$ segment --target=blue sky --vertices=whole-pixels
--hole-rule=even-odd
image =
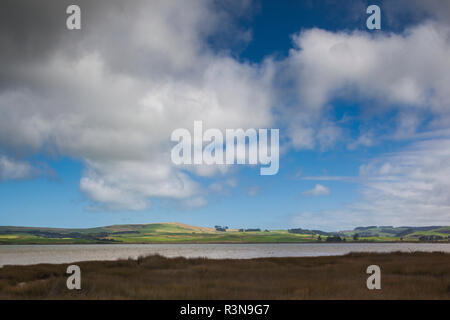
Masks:
[[[64,227],[85,227],[129,223],[178,222],[203,226],[226,225],[230,227],[289,228],[294,227],[340,230],[363,225],[441,225],[450,222],[448,192],[450,173],[450,99],[448,87],[450,76],[449,6],[438,1],[345,1],[251,1],[243,3],[194,1],[189,6],[183,2],[160,3],[136,0],[125,8],[116,1],[93,4],[80,0],[83,30],[69,31],[64,29],[65,13],[47,1],[35,1],[43,13],[35,17],[30,4],[26,9],[27,23],[18,27],[12,19],[3,19],[2,46],[0,84],[0,209],[0,225]],[[191,127],[194,120],[202,120],[211,128],[280,128],[280,170],[276,176],[260,176],[259,167],[237,166],[222,172],[219,168],[179,168],[170,163],[170,132],[176,128]],[[382,14],[382,30],[367,30],[365,10],[370,3],[380,5]],[[0,8],[14,17],[23,5],[19,0],[16,6]],[[23,45],[9,41],[18,34],[25,35]]]

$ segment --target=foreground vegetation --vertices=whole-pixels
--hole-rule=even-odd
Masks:
[[[361,241],[365,242],[430,241],[449,242],[450,227],[405,227],[395,228],[387,226],[381,227],[360,227],[353,230],[330,233],[317,230],[292,229],[288,230],[230,229],[197,227],[178,223],[155,223],[153,224],[129,225],[116,225],[104,227],[84,229],[41,228],[21,227],[0,227],[0,244],[79,244],[102,243],[287,243],[329,241],[345,241],[350,242]]]
[[[75,263],[81,267],[81,290],[67,290],[66,285],[66,273],[67,264],[56,265],[46,264],[27,266],[5,266],[0,269],[0,299],[450,299],[450,254],[440,253],[403,253],[398,252],[381,254],[369,253],[352,253],[344,256],[332,257],[270,258],[242,260],[222,260],[174,258],[166,258],[159,256],[142,257],[136,260],[102,261],[83,262]],[[373,264],[379,265],[381,269],[381,290],[368,290],[366,286],[366,267]]]

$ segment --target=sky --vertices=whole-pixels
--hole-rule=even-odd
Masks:
[[[0,225],[55,227],[92,227],[112,224],[178,222],[202,226],[226,225],[232,228],[284,229],[297,227],[332,231],[370,225],[417,226],[450,224],[450,2],[444,0],[340,1],[333,0],[277,1],[188,1],[100,0],[50,1],[1,0],[0,8]],[[241,165],[176,165],[171,160],[171,133],[178,128],[192,129],[194,122],[201,120],[205,128],[230,129],[266,128],[279,130],[279,170],[276,175],[260,176],[259,166]],[[81,7],[81,30],[68,30],[66,9],[71,3]],[[368,30],[366,7],[374,4],[381,8],[381,30]]]

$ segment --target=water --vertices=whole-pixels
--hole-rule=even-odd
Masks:
[[[113,244],[91,245],[6,245],[0,246],[0,266],[7,265],[23,265],[43,263],[69,263],[79,261],[102,260],[113,260],[130,258],[134,259],[142,255],[159,254],[168,257],[205,257],[215,259],[227,258],[232,259],[238,259],[268,257],[296,257],[342,255],[352,252],[382,252],[403,251],[407,252],[420,251],[430,252],[435,251],[450,252],[450,244],[424,243],[351,243],[345,244],[323,243],[305,243],[303,244]]]

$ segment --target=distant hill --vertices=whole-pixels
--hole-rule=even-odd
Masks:
[[[103,243],[285,243],[331,241],[370,241],[375,242],[412,241],[437,241],[448,242],[450,238],[450,227],[439,226],[421,227],[403,227],[381,226],[358,227],[351,231],[331,232],[325,232],[318,230],[309,230],[300,228],[285,230],[235,229],[229,229],[201,227],[178,223],[153,223],[151,224],[136,224],[114,225],[102,227],[81,229],[25,227],[0,226],[0,244],[80,244]]]
[[[429,226],[421,227],[403,226],[399,227],[387,226],[369,226],[367,227],[358,227],[351,231],[341,231],[340,234],[353,237],[356,233],[361,238],[396,238],[404,240],[409,240],[413,241],[416,240],[420,241],[448,239],[450,235],[450,227],[442,226]]]

